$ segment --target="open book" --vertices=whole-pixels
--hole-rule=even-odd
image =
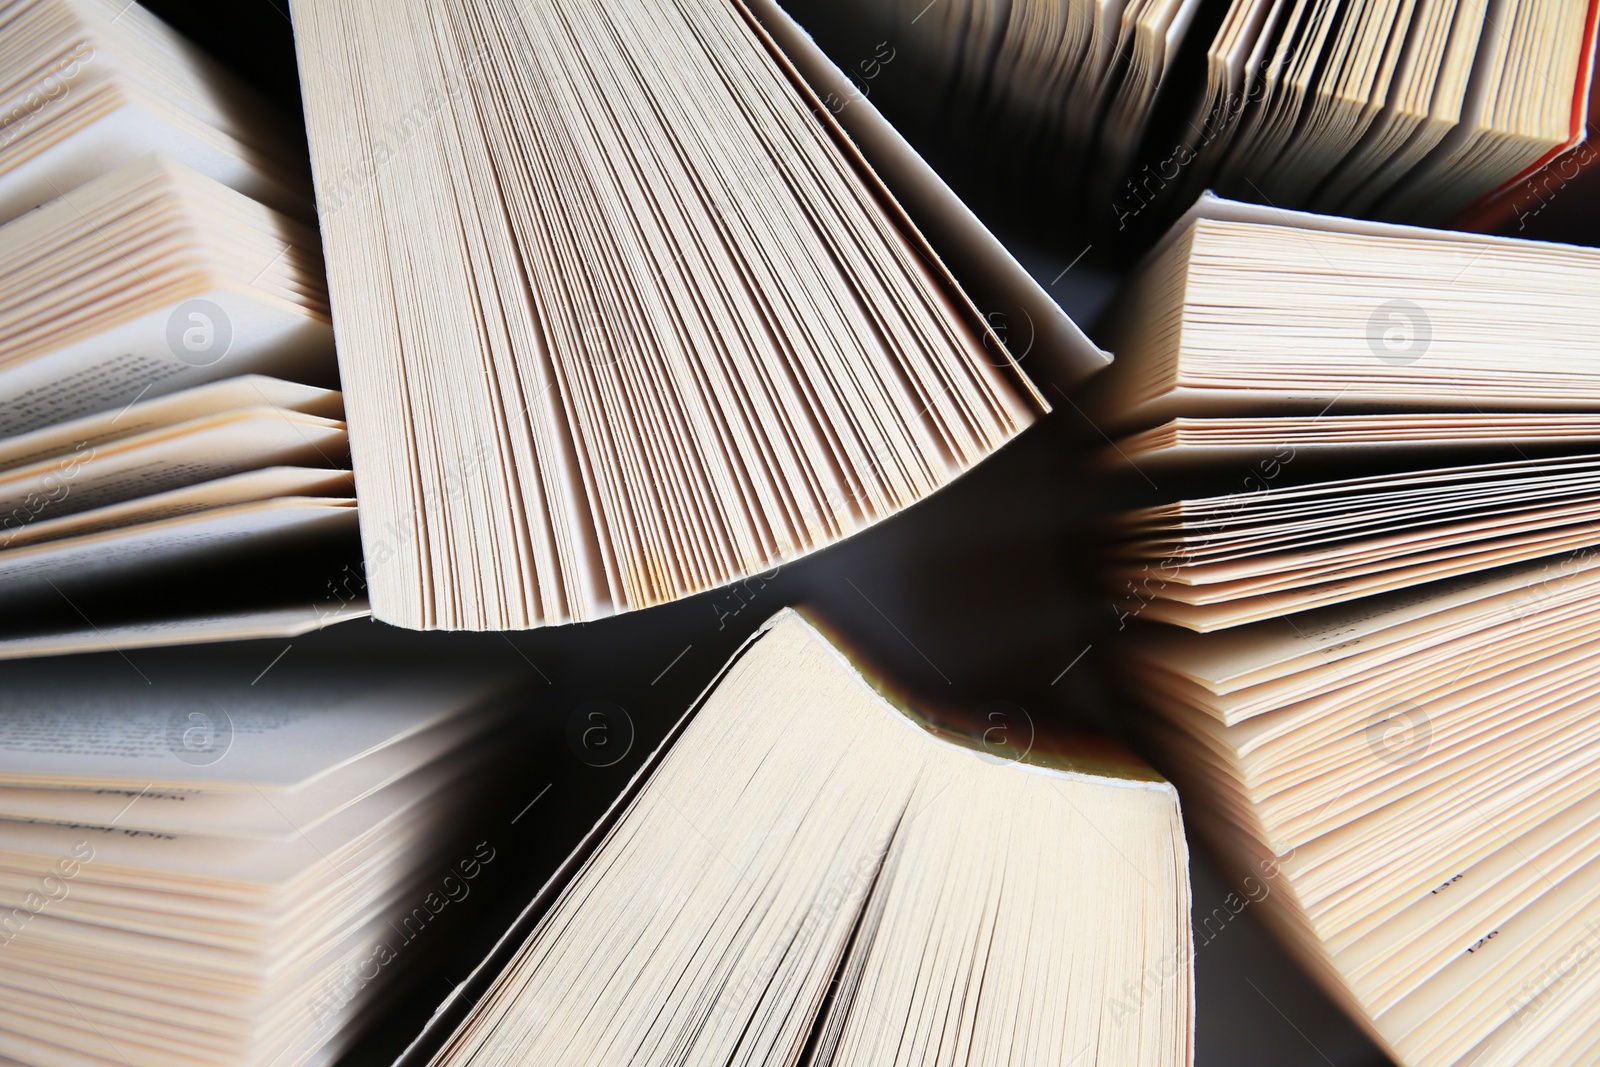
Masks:
[[[1090,390],[1086,410],[1106,427],[1141,430],[1113,448],[1108,465],[1162,456],[1176,486],[1205,469],[1200,459],[1215,455],[1232,489],[1125,513],[1116,524],[1124,561],[1116,573],[1124,612],[1204,630],[1236,625],[1600,543],[1600,460],[1593,457],[1600,364],[1592,339],[1600,324],[1600,252],[1573,247],[1358,222],[1242,205],[1207,197],[1153,254],[1107,318],[1119,360]],[[1314,463],[1321,457],[1379,467],[1372,473],[1329,479]],[[1470,461],[1459,453],[1491,444],[1524,458]]]
[[[1593,71],[1596,25],[1594,0],[1428,0],[1369,9],[1342,3],[1316,4],[1278,0],[1235,0],[1207,53],[1206,93],[1189,126],[1187,189],[1210,183],[1242,197],[1286,206],[1439,223],[1569,151],[1587,135],[1587,104]]]
[[[1048,407],[1017,361],[1040,365],[1042,383],[1071,383],[1104,362],[919,160],[863,106],[837,120],[820,95],[838,75],[774,5],[705,0],[673,6],[529,3],[369,3],[362,0],[297,0],[293,8],[356,473],[360,479],[373,614],[411,628],[505,629],[580,620],[663,602],[738,579],[827,545],[920,500],[1011,439]],[[1002,294],[963,291],[940,258],[949,249],[989,266],[975,284],[1009,284]],[[457,500],[445,487],[483,455],[496,476]],[[379,558],[376,533],[395,523],[418,529],[409,549]],[[907,211],[926,217],[953,242],[930,244]],[[1059,335],[1067,350],[1034,343]]]
[[[433,919],[495,855],[471,835],[519,737],[505,692],[512,679],[483,671],[442,676],[416,667],[310,660],[302,653],[268,672],[227,655],[193,653],[147,682],[114,657],[66,676],[55,661],[0,666],[5,705],[0,734],[0,1058],[32,1067],[101,1067],[169,1063],[292,1067],[330,1061],[399,988],[426,971],[425,953],[441,925]]]
[[[0,628],[0,657],[297,632],[366,611],[358,591],[335,597],[326,586],[356,561],[354,500],[341,398],[332,384],[332,343],[314,233],[210,179],[153,154],[134,160],[0,228],[0,334],[9,344],[0,367],[0,588],[9,619]]]
[[[309,172],[292,125],[139,5],[109,0],[39,0],[5,8],[0,95],[7,103],[0,135],[0,617],[0,658],[295,633],[366,613],[348,452],[318,236],[310,225]]]
[[[884,700],[827,641],[796,614],[785,610],[751,640],[641,771],[601,824],[402,1057],[402,1064],[723,1062],[912,1063],[936,1056],[974,1064],[1106,1062],[1186,1065],[1193,1056],[1187,858],[1174,791],[1109,744],[1056,747],[1016,723],[982,722],[974,738],[911,719]]]
[[[0,434],[12,435],[230,375],[257,372],[333,385],[332,342],[316,232],[163,156],[147,154],[62,195],[0,228],[0,410]]]
[[[1600,543],[1600,456],[1590,455],[1454,467],[1254,490],[1154,507],[1121,516],[1117,529],[1126,540],[1125,559],[1117,574],[1148,617],[1203,631],[1241,624]]]

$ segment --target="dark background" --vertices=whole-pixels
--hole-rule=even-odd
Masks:
[[[800,606],[818,618],[888,685],[922,708],[961,711],[1004,699],[1038,720],[1084,722],[1118,735],[1125,731],[1109,686],[1116,617],[1108,595],[1095,591],[1091,549],[1095,517],[1152,490],[1131,472],[1091,478],[1082,472],[1082,455],[1100,439],[1071,409],[1056,412],[953,486],[860,536],[760,579],[642,612],[584,625],[509,634],[417,634],[359,620],[290,641],[257,642],[236,647],[243,660],[279,671],[323,654],[346,657],[355,669],[380,669],[386,660],[434,659],[453,670],[491,662],[523,672],[534,739],[504,808],[489,815],[481,834],[513,842],[520,866],[506,865],[457,919],[452,952],[421,976],[411,1002],[381,1024],[350,1063],[385,1063],[408,1023],[413,1027],[454,984],[626,780],[632,770],[755,627],[784,605]],[[1198,1063],[1203,1067],[1383,1064],[1385,1058],[1282,956],[1248,907],[1196,952]],[[239,0],[231,4],[145,0],[145,4],[298,119],[301,113],[287,0]],[[565,742],[565,724],[581,704],[602,699],[624,709],[633,734],[628,758],[602,770],[584,765]],[[176,650],[80,657],[81,669],[124,673],[132,686],[181,669],[186,651]],[[1089,264],[1060,279],[1049,290],[1081,322],[1088,322],[1112,288],[1114,276]],[[1195,914],[1211,915],[1234,890],[1191,837]],[[1055,278],[1082,248],[1068,240],[1041,243],[1007,241],[1043,282]]]

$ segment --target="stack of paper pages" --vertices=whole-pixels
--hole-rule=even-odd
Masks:
[[[1301,453],[1328,455],[1392,454],[1402,449],[1411,454],[1462,452],[1474,446],[1507,445],[1532,448],[1547,445],[1591,446],[1600,441],[1600,415],[1577,412],[1496,412],[1492,418],[1469,412],[1421,412],[1400,414],[1272,416],[1215,419],[1180,417],[1117,442],[1099,455],[1103,467],[1125,462],[1175,469],[1201,469],[1205,464],[1250,463],[1289,459]]]
[[[1124,464],[1159,438],[1174,461],[1161,467],[1155,491],[1175,494],[1192,484],[1232,489],[1123,514],[1117,600],[1122,683],[1193,818],[1236,874],[1265,889],[1252,898],[1313,975],[1405,1067],[1589,1064],[1600,1054],[1600,970],[1588,965],[1600,917],[1600,684],[1592,667],[1600,637],[1600,452],[1593,441],[1600,380],[1600,258],[1591,250],[1365,224],[1207,202],[1182,223],[1113,313],[1120,364],[1093,411],[1127,400],[1126,429],[1168,420],[1116,446]],[[1497,459],[1465,461],[1498,434]],[[1328,480],[1324,457],[1348,475]]]
[[[1143,703],[1155,712],[1148,734],[1183,792],[1186,810],[1235,867],[1269,887],[1263,912],[1306,966],[1401,1064],[1482,1066],[1593,1063],[1600,1047],[1593,1008],[1600,996],[1600,969],[1592,965],[1600,928],[1600,687],[1592,667],[1600,636],[1600,557],[1592,550],[1466,578],[1210,635],[1144,627],[1127,646]]]
[[[0,1057],[32,1067],[88,1067],[136,1064],[294,1065],[329,1062],[402,981],[414,976],[441,924],[431,921],[442,878],[458,881],[484,860],[473,815],[507,751],[504,681],[475,672],[447,681],[418,671],[290,661],[250,682],[256,666],[211,655],[145,681],[114,656],[67,676],[51,661],[4,665],[0,747]]]
[[[0,630],[0,658],[136,643],[161,644],[182,639],[263,636],[310,628],[359,612],[356,589],[337,598],[324,588],[336,559],[355,559],[354,487],[344,464],[347,448],[338,392],[248,374],[0,440],[0,603],[33,605],[26,618]],[[273,589],[236,588],[243,601],[213,587],[198,599],[192,582],[233,570],[235,586],[269,582],[270,563],[299,548],[307,573]],[[97,606],[88,634],[75,609],[116,599],[136,601],[106,608],[131,612],[147,625],[120,626]],[[191,602],[170,612],[157,610],[146,588],[164,582],[181,585]],[[270,617],[244,609],[265,594]]]
[[[1202,630],[1231,626],[1600,542],[1600,459],[1591,456],[1600,394],[1600,251],[1393,226],[1253,207],[1206,197],[1153,253],[1108,316],[1117,362],[1092,388],[1085,405],[1092,420],[1133,433],[1104,462],[1139,464],[1142,452],[1172,453],[1175,472],[1198,472],[1195,453],[1217,452],[1230,492],[1151,507],[1119,517],[1124,563],[1117,572],[1125,612]],[[1444,456],[1484,441],[1539,448],[1540,457],[1416,469],[1416,457]],[[1329,480],[1303,476],[1302,447],[1318,456],[1379,465],[1380,473]]]

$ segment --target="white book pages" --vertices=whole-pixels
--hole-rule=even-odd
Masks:
[[[16,548],[0,554],[0,576],[6,598],[39,594],[55,583],[69,583],[80,588],[88,581],[105,582],[128,578],[179,563],[195,565],[222,557],[247,562],[250,553],[300,542],[309,546],[342,533],[351,534],[356,524],[355,500],[348,498],[320,497],[286,497],[230,506]]]
[[[1575,246],[1371,223],[1235,203],[1205,195],[1146,260],[1107,318],[1107,333],[1120,361],[1088,388],[1084,408],[1111,435],[1144,430],[1178,418],[1314,417],[1437,411],[1465,415],[1502,412],[1592,413],[1600,368],[1588,339],[1600,324],[1600,252]]]
[[[269,466],[340,466],[348,450],[342,422],[266,407],[255,407],[202,418],[99,445],[82,444],[66,455],[42,460],[0,474],[0,550],[18,544],[17,534],[29,532],[35,524]]]
[[[267,205],[303,218],[309,217],[310,197],[303,155],[295,129],[232,74],[138,5],[110,0],[37,0],[8,8],[5,71],[0,77],[0,108],[5,114],[5,137],[0,140],[0,222],[12,218],[128,161],[159,150]]]
[[[167,835],[287,841],[342,812],[346,808],[483,735],[500,720],[485,709],[451,718],[409,735],[343,765],[310,782],[269,795],[259,792],[227,792],[38,788],[0,786],[0,820],[104,826]]]
[[[339,391],[249,373],[164,396],[145,399],[148,394],[130,393],[127,402],[107,411],[43,427],[35,431],[0,440],[0,471],[42,459],[70,454],[80,443],[95,445],[207,416],[257,406],[262,406],[332,419],[342,419],[343,409]]]
[[[1387,457],[1403,454],[1421,464],[1431,461],[1433,453],[1488,447],[1547,448],[1574,451],[1600,440],[1600,417],[1577,413],[1451,412],[1390,414],[1212,418],[1180,418],[1108,445],[1095,454],[1096,465],[1110,470],[1129,462],[1154,470],[1201,471],[1214,465],[1250,466],[1276,459],[1281,465],[1303,454],[1313,456]]]
[[[340,308],[340,355],[375,615],[416,628],[509,629],[577,621],[657,604],[760,573],[848,536],[932,493],[1032,423],[1047,402],[791,63],[745,7],[699,2],[667,8],[513,5],[482,21],[462,7],[368,10],[355,0],[299,0],[294,11],[333,298]],[[395,552],[376,533],[392,524],[418,527],[418,552]],[[360,137],[348,125],[352,106],[369,116]]]
[[[0,536],[0,551],[29,545],[127,527],[224,507],[290,497],[331,497],[353,499],[354,483],[349,471],[306,467],[275,466],[252,470],[128,500],[53,518],[38,517],[25,524],[9,524]]]
[[[1052,402],[1047,386],[1069,390],[1111,363],[1111,355],[1096,346],[964,203],[825,54],[806,31],[772,0],[754,0],[749,6],[810,85],[825,99],[849,100],[849,106],[829,110],[855,143],[867,164],[877,172],[952,271],[969,286],[978,305],[1003,315],[1005,306],[1022,310],[1033,343],[1020,362]],[[1182,9],[1191,15],[1199,0],[1187,0]],[[1175,20],[1172,32],[1183,33]]]
[[[0,718],[0,783],[5,786],[120,790],[126,792],[192,790],[278,797],[309,786],[328,774],[441,723],[459,720],[506,688],[510,675],[475,672],[472,678],[435,676],[423,670],[399,670],[385,680],[345,678],[331,665],[268,676],[255,686],[223,670],[199,667],[158,687],[131,686],[121,674],[92,675],[64,690],[47,665],[7,667],[6,715]]]
[[[163,157],[147,155],[95,179],[0,228],[0,273],[12,280],[0,292],[0,435],[11,435],[156,397],[218,379],[252,373],[332,384],[332,343],[315,232]]]

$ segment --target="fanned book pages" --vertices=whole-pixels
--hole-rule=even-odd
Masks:
[[[246,371],[334,384],[331,332],[317,239],[314,231],[162,156],[148,154],[68,192],[0,229],[0,434],[9,435]]]
[[[1121,516],[1116,532],[1127,541],[1113,577],[1124,590],[1122,609],[1202,631],[1223,628],[1600,543],[1600,453],[1584,455],[1402,472],[1245,491],[1152,507]]]
[[[0,433],[0,548],[0,595],[9,616],[0,628],[0,657],[300,632],[365,612],[358,589],[335,597],[327,586],[360,558],[341,398],[332,384],[332,341],[315,235],[297,223],[167,159],[152,155],[127,163],[0,228]]]
[[[1216,463],[1256,464],[1295,454],[1352,455],[1409,453],[1416,456],[1504,445],[1533,448],[1549,445],[1591,447],[1600,443],[1600,414],[1552,412],[1496,412],[1491,417],[1478,412],[1423,412],[1352,415],[1294,415],[1221,418],[1179,417],[1107,445],[1098,455],[1101,467],[1111,467],[1131,462],[1143,469],[1195,470]]]
[[[0,221],[5,221],[157,148],[174,159],[266,205],[303,219],[310,216],[310,183],[298,131],[224,69],[136,3],[125,0],[8,0],[0,5]]]
[[[438,1012],[400,1062],[407,1065],[708,1063],[1188,1064],[1193,1059],[1187,853],[1172,787],[1106,744],[1059,749],[1019,745],[1020,723],[1004,747],[932,732],[882,699],[825,639],[793,612],[784,611],[747,645],[643,769],[557,880],[548,884],[491,955]]]
[[[1118,611],[1207,632],[1599,543],[1592,414],[1600,409],[1600,359],[1592,340],[1600,321],[1600,254],[1590,249],[1368,223],[1242,205],[1206,197],[1150,256],[1109,313],[1107,326],[1120,360],[1091,389],[1085,405],[1091,417],[1114,429],[1136,429],[1104,464],[1140,466],[1137,456],[1183,435],[1221,440],[1270,424],[1279,436],[1273,448],[1214,449],[1228,490],[1131,511],[1116,519]],[[1487,440],[1518,459],[1462,463],[1459,453]],[[1317,458],[1378,468],[1370,473],[1328,479]],[[1192,454],[1176,471],[1201,475],[1207,468]]]
[[[0,658],[300,633],[365,612],[351,475],[318,236],[302,219],[311,217],[308,166],[292,125],[135,2],[114,0],[37,0],[0,7],[0,221],[0,320]]]
[[[407,981],[423,973],[442,924],[430,921],[440,892],[473,877],[495,850],[472,835],[515,746],[507,678],[479,670],[447,680],[416,667],[294,658],[257,677],[259,664],[212,652],[162,662],[177,669],[143,680],[115,656],[65,676],[55,661],[0,666],[0,1058],[26,1067],[107,1067],[132,1064],[298,1065],[330,1062]],[[399,952],[424,967],[370,966]]]
[[[1438,224],[1538,173],[1565,185],[1587,132],[1596,32],[1594,0],[1387,0],[1373,4],[1304,0],[1151,0],[1142,4],[1104,0],[868,0],[792,0],[797,18],[824,38],[853,79],[837,103],[841,116],[862,99],[875,100],[970,191],[1024,235],[1042,228],[1075,245],[1109,230],[1125,245],[1129,233],[1165,223],[1208,185],[1255,203]],[[1097,256],[1117,254],[1102,235]]]
[[[374,615],[403,626],[480,629],[533,627],[645,607],[744,577],[834,542],[921,499],[1008,441],[1047,408],[1042,397],[764,26],[739,0],[691,0],[663,5],[552,4],[547,0],[410,0],[397,6],[349,0],[297,0],[294,17],[356,470]],[[779,11],[763,5],[763,19],[818,61]],[[452,498],[446,485],[481,466],[495,474]],[[938,179],[907,164],[927,191]]]
[[[1600,921],[1600,695],[1593,668],[1600,633],[1596,554],[1587,550],[1441,584],[1209,635],[1146,628],[1126,644],[1128,676],[1141,679],[1136,701],[1149,709],[1148,738],[1182,791],[1190,818],[1218,847],[1234,872],[1271,884],[1262,912],[1313,976],[1405,1067],[1531,1067],[1594,1063],[1600,1050],[1592,1009],[1600,999],[1600,973],[1591,965]]]

